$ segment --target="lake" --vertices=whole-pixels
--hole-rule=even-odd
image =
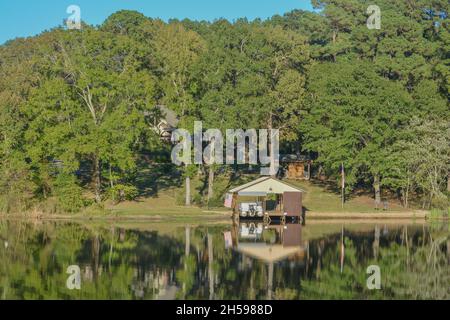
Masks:
[[[450,229],[448,223],[435,223],[380,221],[355,222],[345,221],[307,221],[305,225],[293,224],[283,226],[249,222],[234,224],[228,221],[193,225],[170,223],[132,222],[72,222],[0,220],[0,299],[186,299],[450,299]]]

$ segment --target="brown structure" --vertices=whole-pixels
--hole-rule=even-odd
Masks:
[[[311,168],[312,162],[309,157],[301,155],[297,155],[283,155],[281,158],[281,164],[285,169],[285,178],[295,180],[309,180],[311,176]]]
[[[300,192],[286,192],[283,194],[284,210],[284,214],[289,217],[297,217],[302,215],[302,193]]]
[[[244,206],[241,204],[250,203],[255,203],[262,207],[263,214],[261,216],[266,222],[270,222],[274,218],[279,218],[284,223],[287,218],[297,219],[298,221],[302,221],[303,217],[302,194],[304,191],[301,189],[274,178],[270,177],[263,177],[256,180],[230,190],[229,193],[232,197],[232,206],[234,217],[249,217],[240,212]],[[256,216],[251,216],[251,218],[259,218]]]

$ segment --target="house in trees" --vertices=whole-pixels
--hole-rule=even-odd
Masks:
[[[152,129],[158,133],[161,139],[166,142],[171,142],[172,133],[177,127],[179,120],[175,112],[163,105],[158,105],[156,111],[160,113],[160,117],[155,117],[155,120],[153,121],[153,125]],[[145,115],[149,116],[151,115],[148,111]]]

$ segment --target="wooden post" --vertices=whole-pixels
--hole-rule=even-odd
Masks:
[[[233,219],[237,219],[239,216],[239,214],[236,209],[237,205],[237,194],[235,193],[233,193],[232,198],[232,206],[231,204],[233,213]]]
[[[263,209],[265,215],[267,211],[267,197],[263,197]]]

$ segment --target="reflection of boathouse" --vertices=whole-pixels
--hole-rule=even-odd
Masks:
[[[235,224],[233,235],[233,245],[236,251],[242,254],[243,261],[247,258],[254,259],[265,263],[268,267],[267,292],[267,298],[272,300],[273,290],[274,265],[279,262],[288,259],[304,258],[306,254],[307,243],[302,240],[302,226],[298,224],[275,225],[265,226],[261,223],[255,223],[254,222]]]

